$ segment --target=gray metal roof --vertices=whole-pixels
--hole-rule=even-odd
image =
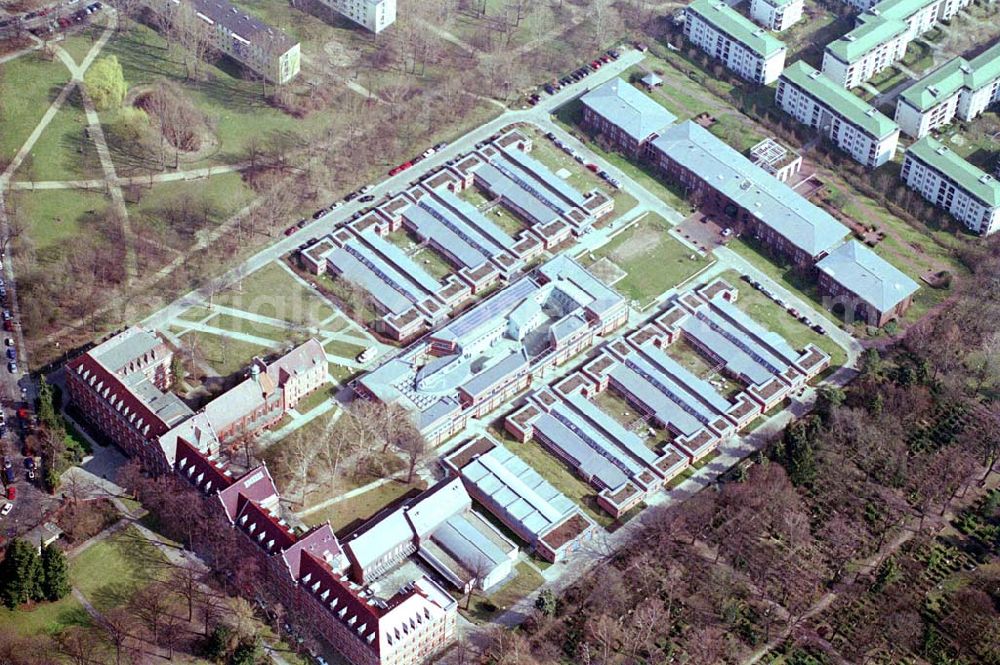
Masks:
[[[527,368],[530,363],[523,349],[506,356],[479,373],[462,385],[462,389],[470,395],[476,396],[486,392],[494,386],[504,382],[511,376]]]
[[[604,434],[620,448],[634,458],[649,465],[653,465],[658,456],[644,444],[640,437],[623,426],[616,420],[585,397],[580,392],[574,392],[563,399],[569,404],[587,420],[590,425]]]
[[[849,233],[848,229],[819,207],[811,203],[784,183],[753,164],[749,159],[693,121],[687,121],[667,128],[652,144],[656,149],[704,180],[713,188],[737,203],[796,247],[814,257],[838,244]]]
[[[89,355],[111,372],[116,373],[133,361],[152,351],[158,346],[162,344],[161,340],[152,333],[138,326],[129,328],[105,341],[89,351]]]
[[[661,131],[676,120],[675,116],[654,100],[621,78],[615,78],[596,88],[582,97],[581,102],[593,111],[611,122],[629,136],[640,142]],[[661,83],[658,76],[655,81],[650,81],[651,85]]]
[[[540,198],[492,164],[486,163],[476,169],[474,177],[482,182],[490,192],[509,201],[524,214],[528,216],[533,224],[546,225],[560,218],[562,210],[554,209],[545,204],[545,200]]]
[[[757,321],[720,294],[716,294],[709,303],[709,309],[714,311],[736,329],[735,334],[745,337],[751,342],[767,353],[773,360],[774,364],[783,370],[797,361],[800,355],[787,341],[783,336],[764,327]]]
[[[346,279],[362,287],[386,310],[393,314],[401,314],[412,308],[416,301],[404,296],[403,286],[406,282],[393,270],[387,269],[379,263],[367,264],[357,255],[343,248],[338,248],[325,256],[328,262]]]
[[[571,284],[589,296],[590,301],[580,303],[581,306],[588,307],[600,316],[610,310],[623,304],[625,300],[619,293],[596,278],[575,260],[566,254],[560,254],[539,267],[539,272],[551,282],[561,288],[561,284]]]
[[[680,324],[685,333],[696,339],[708,348],[724,362],[727,370],[732,374],[744,377],[751,383],[757,385],[763,384],[770,380],[776,374],[770,368],[757,360],[746,345],[739,344],[730,335],[724,334],[725,329],[715,329],[708,320],[693,316],[687,318]]]
[[[249,14],[236,7],[226,0],[191,0],[196,10],[216,23],[222,25],[228,30],[255,44],[260,45],[264,50],[279,54],[284,53],[298,42],[277,28],[267,25]]]
[[[543,186],[543,193],[550,193],[561,199],[566,210],[573,206],[582,206],[586,199],[584,195],[568,184],[565,180],[554,173],[547,167],[527,153],[514,147],[500,147],[501,153],[510,164],[506,165],[522,176],[526,176],[535,182]],[[550,201],[559,205],[559,202],[550,197],[545,197]]]
[[[532,468],[499,443],[493,449],[471,461],[461,469],[461,475],[485,496],[487,507],[516,523],[529,540],[536,539],[557,523],[578,510],[574,503],[545,480]]]
[[[635,464],[631,463],[632,468],[620,468],[615,462],[620,460],[610,452],[614,449],[602,436],[579,423],[575,423],[556,407],[552,413],[544,413],[534,423],[535,434],[545,439],[549,445],[559,449],[563,455],[575,461],[575,465],[582,475],[595,478],[603,485],[613,490],[627,482],[630,477],[641,472]]]
[[[537,291],[539,287],[531,278],[523,278],[512,284],[495,295],[482,302],[434,334],[434,337],[453,340],[459,343],[467,337],[472,336],[484,326],[495,326],[528,297]]]
[[[578,314],[573,314],[559,320],[550,327],[550,332],[553,338],[556,342],[560,342],[570,337],[578,331],[586,328],[588,324],[586,320]]]
[[[367,229],[362,235],[365,244],[384,258],[428,294],[436,293],[441,287],[440,283],[427,273],[400,248],[394,244],[386,240],[372,229]]]
[[[681,401],[675,398],[677,391],[675,386],[662,380],[662,376],[655,375],[646,371],[650,367],[631,358],[612,367],[610,378],[619,390],[623,390],[640,402],[660,421],[667,424],[684,435],[693,435],[704,425],[694,416],[684,409]],[[670,386],[670,392],[663,386]]]
[[[703,407],[707,407],[706,417],[713,411],[719,414],[726,413],[733,405],[725,398],[707,381],[696,376],[649,340],[641,346],[641,355],[653,366],[671,378],[695,400],[690,402],[693,406],[700,401]]]
[[[445,521],[432,535],[432,539],[448,553],[462,564],[468,571],[473,572],[484,567],[490,569],[508,561],[507,554],[496,543],[462,515],[457,515]]]
[[[856,240],[851,240],[835,250],[817,264],[817,268],[861,298],[882,312],[886,312],[913,294],[918,288],[917,283]]]
[[[514,239],[497,225],[489,219],[474,206],[454,194],[445,187],[434,190],[434,196],[441,202],[442,207],[450,209],[467,224],[474,229],[481,235],[489,239],[498,247],[507,250],[511,249],[516,243]]]
[[[401,215],[412,224],[421,237],[430,239],[443,248],[466,268],[475,269],[487,262],[496,252],[468,233],[445,216],[433,206],[422,200],[419,204],[406,206]]]

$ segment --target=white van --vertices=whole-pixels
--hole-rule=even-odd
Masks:
[[[356,357],[359,363],[365,363],[375,358],[378,352],[377,348],[373,347],[368,347]]]

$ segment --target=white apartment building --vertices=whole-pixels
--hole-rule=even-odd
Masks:
[[[919,139],[942,126],[950,124],[956,115],[966,121],[976,118],[993,103],[1000,100],[1000,42],[970,61],[960,57],[952,60],[902,93],[898,99],[895,114],[896,120],[906,134]]]
[[[858,97],[803,61],[797,61],[784,70],[778,84],[775,101],[786,112],[808,126],[817,128],[856,161],[870,168],[875,168],[891,160],[895,154],[900,130],[897,124]]]
[[[904,57],[908,44],[915,38],[931,29],[937,21],[949,19],[961,8],[967,5],[972,0],[883,0],[858,17],[856,27],[850,32],[827,45],[822,65],[823,72],[846,87],[852,89]]]
[[[356,23],[377,34],[392,24],[396,18],[396,0],[318,0],[324,5],[336,11]]]
[[[695,0],[685,8],[684,33],[689,40],[713,57],[722,61],[726,67],[745,80],[766,85],[776,80],[783,69],[786,51],[784,44],[744,17],[720,0]]]
[[[300,71],[300,44],[280,30],[265,24],[224,0],[146,0],[145,5],[155,12],[168,15],[180,10],[191,11],[206,25],[212,48],[230,57],[270,82],[282,84],[292,80]]]
[[[985,237],[1000,229],[1000,181],[971,164],[934,139],[928,136],[913,144],[906,152],[901,176],[907,186],[916,191],[937,207],[944,209],[974,232]]]
[[[800,20],[803,14],[804,0],[751,0],[750,13],[752,19],[759,24],[771,30],[782,31],[788,28]]]

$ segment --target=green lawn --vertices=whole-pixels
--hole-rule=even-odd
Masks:
[[[127,206],[131,227],[138,232],[147,229],[157,232],[172,246],[181,249],[189,247],[202,228],[217,225],[227,220],[251,202],[255,197],[254,192],[243,181],[239,173],[226,173],[196,180],[157,183],[152,186],[133,186],[128,192]],[[176,210],[190,210],[192,214],[184,216],[177,215]]]
[[[226,376],[246,368],[254,356],[268,355],[273,349],[230,338],[226,338],[212,334],[197,332],[187,332],[179,338],[185,347],[195,351],[196,358],[201,358],[221,376]]]
[[[490,620],[534,592],[545,583],[544,577],[531,565],[523,561],[516,564],[514,576],[503,583],[500,588],[492,591],[484,598],[477,593],[471,598],[469,610],[465,609],[464,599],[459,603],[462,614],[475,623],[483,623]]]
[[[0,629],[9,630],[24,636],[30,636],[46,634],[53,635],[72,625],[86,626],[90,624],[90,617],[79,602],[72,595],[53,603],[40,603],[29,609],[9,610],[0,606]]]
[[[88,25],[69,34],[60,42],[60,46],[79,64],[83,61],[103,31],[107,16],[103,12],[96,18],[92,19]]]
[[[904,65],[917,73],[922,74],[933,65],[933,51],[926,43],[920,40],[915,40],[910,42],[905,55],[901,62]]]
[[[293,277],[279,263],[270,263],[238,282],[213,297],[213,303],[244,310],[250,313],[286,321],[294,325],[313,327],[319,327],[320,322],[335,315],[336,311],[325,299],[305,287]]]
[[[15,180],[74,180],[103,178],[103,173],[94,143],[83,134],[87,125],[79,90],[74,90],[68,97],[42,133],[15,175]]]
[[[362,372],[352,367],[330,362],[329,369],[330,375],[336,379],[340,384],[345,384],[357,376]]]
[[[336,391],[335,387],[331,385],[325,385],[303,399],[297,404],[296,409],[299,413],[304,414],[321,405],[329,401]]]
[[[893,66],[885,69],[871,78],[868,83],[883,93],[887,92],[897,85],[909,79],[908,75],[901,70]]]
[[[129,598],[163,574],[164,570],[157,565],[166,562],[165,556],[131,526],[107,538],[90,546],[71,561],[70,579],[72,584],[100,611],[123,605]]]
[[[359,354],[365,350],[365,346],[354,345],[344,341],[335,339],[329,341],[324,344],[324,349],[329,353],[344,358],[352,359],[356,358]]]
[[[767,329],[781,335],[796,349],[801,349],[811,342],[831,356],[831,367],[843,365],[847,360],[846,352],[828,336],[820,335],[796,319],[766,296],[741,280],[738,272],[731,270],[722,273],[722,277],[738,288],[739,296],[736,304]],[[782,278],[776,280],[814,305],[818,312],[830,316],[817,300],[814,288],[806,292]],[[836,326],[830,318],[821,322],[827,329]],[[748,248],[749,253],[755,251]]]
[[[574,475],[572,471],[554,456],[547,452],[540,444],[533,440],[523,443],[514,440],[499,431],[491,430],[491,434],[501,439],[506,447],[530,466],[559,491],[577,503],[588,515],[605,528],[609,527],[614,520],[598,506],[596,501],[597,491],[588,484]]]
[[[59,60],[49,61],[37,52],[33,52],[3,64],[3,74],[6,93],[0,97],[0,114],[3,129],[0,133],[0,160],[6,161],[12,158],[23,144],[70,77],[67,69]]]
[[[659,215],[651,213],[614,236],[612,240],[594,252],[588,253],[581,258],[584,265],[589,265],[602,258],[607,258],[628,274],[615,284],[614,288],[634,301],[640,310],[649,306],[657,297],[709,265],[711,260],[697,254],[669,235],[670,225]]]
[[[410,257],[432,277],[440,281],[455,271],[448,263],[441,254],[429,247],[423,247]]]
[[[194,306],[184,311],[176,318],[180,320],[196,322],[201,321],[213,315],[213,311],[206,307],[198,306]]]
[[[20,207],[29,223],[28,234],[34,242],[37,250],[42,251],[49,249],[62,250],[72,245],[74,238],[80,234],[89,233],[107,208],[109,201],[105,194],[79,190],[44,190],[31,192],[22,190],[11,194],[8,201],[10,208]]]
[[[288,329],[227,314],[219,314],[204,322],[208,325],[230,331],[247,334],[273,340],[277,342],[282,342],[289,338],[293,333]]]
[[[302,520],[310,525],[322,524],[328,520],[334,530],[338,531],[355,522],[359,522],[367,519],[389,504],[399,499],[411,491],[424,489],[426,486],[421,480],[414,484],[409,484],[395,481],[391,481],[355,496],[338,502],[325,509],[311,513]]]

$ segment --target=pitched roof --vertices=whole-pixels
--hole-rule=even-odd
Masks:
[[[339,562],[343,553],[339,543],[329,523],[326,523],[315,527],[282,552],[282,556],[292,578],[298,580],[302,573],[302,565],[303,557],[308,554],[325,562],[332,567],[339,567]]]
[[[969,64],[972,71],[966,78],[965,85],[971,90],[977,90],[994,82],[1000,75],[1000,40],[978,56],[970,60]]]
[[[837,248],[817,264],[818,269],[882,312],[888,311],[914,293],[918,288],[916,282],[880,257],[868,248],[854,239]]]
[[[281,55],[299,43],[277,28],[268,25],[236,7],[226,0],[192,0],[192,4],[197,11],[215,23],[221,24],[227,29],[249,42],[259,45],[265,50]]]
[[[823,210],[810,202],[788,186],[752,163],[749,159],[693,121],[687,121],[669,128],[652,143],[662,153],[703,179],[706,183],[743,207],[793,245],[811,256],[816,256],[832,247],[848,234],[848,229]]]
[[[219,493],[219,499],[226,513],[227,518],[232,522],[236,521],[244,502],[248,500],[257,503],[276,502],[278,498],[278,491],[265,465],[258,467],[249,471]]]
[[[785,45],[778,39],[737,12],[724,2],[720,0],[695,0],[686,7],[686,11],[696,14],[714,27],[740,43],[761,57],[768,58],[785,49]]]
[[[801,60],[785,68],[781,77],[800,88],[862,130],[877,139],[882,139],[898,131],[899,127],[895,122],[831,79]]]
[[[1000,181],[975,166],[932,137],[928,136],[910,146],[906,154],[911,155],[952,180],[960,187],[988,207],[1000,207]]]
[[[615,78],[596,88],[582,97],[582,103],[601,116],[608,119],[629,136],[640,142],[672,123],[677,118],[661,105],[638,89],[620,78]]]

